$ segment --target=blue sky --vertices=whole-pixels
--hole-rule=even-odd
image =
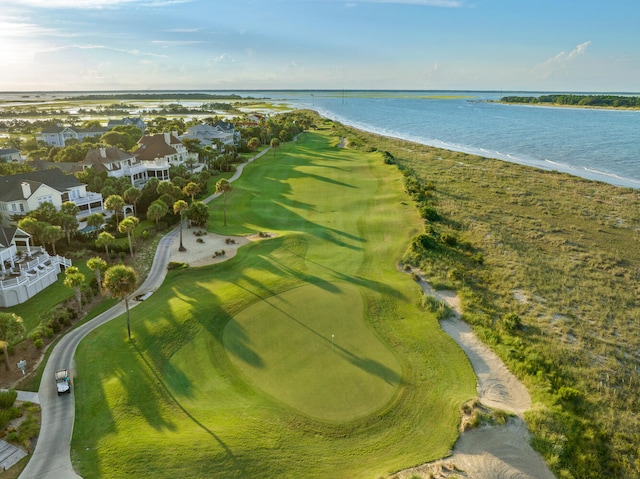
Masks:
[[[0,91],[143,89],[476,89],[501,90],[640,91],[640,1],[634,0],[373,0],[353,1],[327,0],[0,0]]]

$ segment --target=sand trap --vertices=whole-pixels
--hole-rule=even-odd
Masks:
[[[478,378],[478,396],[482,405],[511,412],[518,415],[503,426],[486,426],[463,432],[455,446],[451,457],[399,472],[391,477],[401,479],[409,478],[415,475],[424,477],[445,478],[453,476],[478,479],[512,478],[525,479],[554,479],[553,475],[541,456],[530,447],[529,434],[521,415],[531,406],[530,395],[525,387],[505,366],[501,359],[475,336],[469,325],[460,320],[461,312],[460,300],[453,291],[434,291],[427,282],[420,278],[418,282],[425,293],[445,302],[454,312],[452,317],[441,322],[441,327],[457,342],[467,355]],[[420,271],[412,271],[419,275]]]
[[[204,266],[221,262],[233,258],[237,253],[237,249],[253,240],[267,239],[256,234],[245,236],[235,236],[221,235],[209,232],[202,234],[207,231],[203,228],[193,227],[183,229],[183,245],[187,251],[179,251],[180,240],[178,235],[171,246],[170,262],[183,262],[188,264],[193,267]],[[266,233],[271,237],[276,235]]]

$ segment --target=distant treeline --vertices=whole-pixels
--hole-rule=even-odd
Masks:
[[[66,98],[66,100],[120,100],[118,99],[127,100],[191,100],[214,99],[240,100],[244,97],[236,94],[216,94],[194,93],[175,93],[167,92],[165,93],[132,93],[110,94],[93,94],[77,96]],[[250,96],[244,99],[252,99]]]
[[[509,96],[501,98],[501,102],[510,103],[544,104],[565,105],[600,107],[615,107],[640,108],[640,97],[636,96],[595,95],[554,94],[550,94],[537,97],[525,96]]]

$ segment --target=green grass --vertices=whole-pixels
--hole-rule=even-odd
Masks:
[[[121,316],[84,339],[77,352],[76,415],[71,457],[83,477],[307,477],[375,477],[446,455],[457,437],[460,405],[475,395],[475,380],[467,358],[443,332],[433,314],[420,309],[420,292],[410,276],[398,271],[396,262],[421,226],[414,208],[406,203],[398,171],[382,163],[382,156],[334,148],[337,139],[317,131],[247,167],[228,199],[228,227],[222,225],[222,198],[213,201],[210,228],[228,235],[269,231],[277,236],[245,245],[233,259],[216,265],[171,272],[162,287],[149,299],[132,310],[133,342],[127,342],[125,320]]]

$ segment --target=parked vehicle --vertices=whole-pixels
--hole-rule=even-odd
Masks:
[[[65,368],[64,370],[60,370],[55,372],[55,377],[57,390],[57,394],[60,395],[64,393],[70,393],[71,390],[70,386],[70,382],[68,372]]]

